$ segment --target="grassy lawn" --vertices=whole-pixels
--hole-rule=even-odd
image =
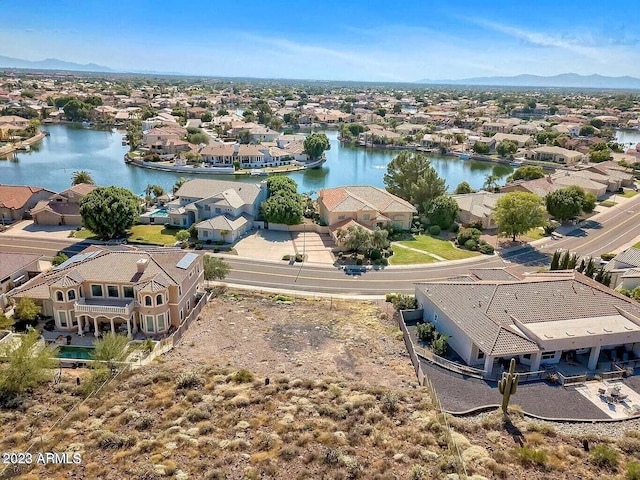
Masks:
[[[605,207],[611,207],[617,204],[617,202],[614,202],[610,200],[604,200],[606,201],[602,201],[600,204]]]
[[[534,240],[540,239],[545,237],[544,231],[540,228],[533,228],[524,234],[524,236],[530,238]]]
[[[161,225],[134,225],[129,231],[127,236],[128,240],[138,242],[162,245],[168,244],[172,244],[176,242],[175,233],[180,230],[174,229],[168,229]],[[84,239],[99,240],[101,239],[88,229],[84,228],[82,230],[74,232],[74,238]]]
[[[128,240],[133,241],[163,245],[168,244],[172,244],[176,242],[175,234],[180,230],[176,229],[168,229],[161,225],[135,225],[130,230],[130,235],[128,235]]]
[[[467,258],[479,255],[481,254],[477,252],[473,252],[456,248],[450,241],[426,235],[417,235],[412,239],[399,242],[403,245],[425,251],[439,256],[447,260],[455,260]]]
[[[616,194],[626,198],[630,198],[636,195],[637,195],[638,192],[633,190],[625,190],[623,194]]]
[[[436,259],[425,253],[417,252],[396,246],[391,246],[394,253],[389,259],[390,264],[393,265],[421,264],[437,262]]]

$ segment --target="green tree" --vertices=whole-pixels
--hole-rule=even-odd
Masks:
[[[545,198],[546,207],[549,214],[558,220],[563,222],[571,218],[577,217],[583,210],[585,202],[585,191],[581,188],[576,186],[572,186],[557,190],[548,194]]]
[[[353,251],[356,253],[364,252],[372,248],[372,233],[359,226],[352,225],[345,229],[338,229],[336,235],[343,245],[348,251]]]
[[[561,250],[556,250],[553,255],[552,258],[550,266],[550,271],[559,270],[560,262],[560,258],[562,254]],[[583,262],[584,264],[584,259]]]
[[[80,212],[84,226],[102,238],[112,238],[122,234],[135,223],[138,218],[138,206],[139,200],[130,190],[120,187],[110,186],[108,187],[98,187],[83,198],[80,204]]]
[[[42,311],[41,307],[37,306],[34,301],[30,298],[26,297],[21,297],[15,307],[14,312],[14,317],[20,320],[33,321],[36,317]]]
[[[384,108],[379,108],[375,110],[375,113],[381,117],[385,117],[387,110]]]
[[[592,213],[595,208],[597,200],[596,195],[590,192],[585,192],[582,208],[583,212],[588,213]]]
[[[74,171],[72,177],[72,185],[87,184],[94,185],[95,183],[91,175],[88,171],[84,170]]]
[[[594,134],[595,132],[595,128],[590,125],[586,125],[580,128],[579,135],[582,136],[590,136]]]
[[[456,188],[454,192],[454,194],[463,194],[474,193],[474,191],[471,187],[468,182],[464,181],[463,180]]]
[[[92,107],[79,100],[74,98],[64,105],[63,109],[66,117],[72,121],[79,121],[87,119]]]
[[[188,230],[179,230],[175,235],[176,240],[181,242],[184,243],[189,240],[190,236],[190,234]]]
[[[612,150],[603,142],[602,143],[606,148],[595,148],[598,144],[591,146],[589,152],[589,162],[599,163],[612,160],[613,158],[612,154]]]
[[[289,225],[293,225],[301,223],[304,211],[304,203],[302,200],[302,196],[296,193],[281,193],[269,197],[262,203],[261,208],[262,214],[267,222]]]
[[[0,313],[0,330],[4,329],[8,329],[14,325],[14,320],[6,316],[2,313]]]
[[[213,118],[213,116],[211,112],[206,112],[201,115],[200,120],[205,123],[211,122]]]
[[[249,129],[245,130],[241,130],[238,134],[238,142],[241,144],[250,144],[252,140],[252,137]]]
[[[496,148],[496,152],[502,157],[504,157],[510,154],[514,154],[517,152],[518,146],[516,142],[509,140],[504,140],[498,144]]]
[[[191,143],[196,145],[203,144],[207,145],[209,143],[210,137],[205,133],[201,131],[197,133],[188,134],[187,137],[187,141]]]
[[[297,193],[297,183],[292,179],[284,175],[274,175],[267,178],[267,188],[268,196],[273,196],[284,193],[287,194],[293,194]]]
[[[499,176],[494,174],[488,174],[485,176],[485,180],[482,188],[488,191],[494,191],[497,189],[498,185]]]
[[[451,224],[456,220],[459,211],[459,207],[456,201],[450,195],[442,195],[435,198],[431,203],[427,212],[426,213],[431,224],[440,226],[443,229],[448,229]]]
[[[475,153],[483,155],[486,155],[490,153],[490,146],[483,142],[477,141],[473,144],[472,148]]]
[[[128,348],[129,338],[124,335],[119,335],[110,332],[103,335],[103,337],[95,342],[93,351],[91,355],[92,359],[96,362],[95,366],[99,368],[107,368],[112,372],[116,370],[119,363],[124,362],[128,353]]]
[[[381,250],[389,246],[389,242],[388,237],[389,233],[388,230],[385,230],[377,228],[373,232],[371,236],[371,249]]]
[[[445,180],[438,175],[436,171],[431,165],[429,160],[424,154],[403,151],[388,164],[383,180],[388,192],[406,200],[417,207],[419,211],[425,212],[433,199],[446,193],[447,187]]]
[[[321,157],[323,153],[331,148],[331,146],[328,137],[323,133],[312,133],[305,138],[303,146],[304,146],[304,150],[311,159],[317,159]]]
[[[546,222],[546,214],[543,200],[539,196],[532,193],[524,192],[511,192],[506,194],[497,201],[495,212],[495,220],[497,224],[499,233],[510,236],[514,242],[517,236],[524,234],[530,229],[544,225]]]
[[[393,112],[394,114],[398,114],[402,112],[402,104],[400,103],[395,103],[393,107]]]
[[[68,256],[67,255],[63,253],[59,253],[59,254],[53,257],[52,262],[51,262],[53,266],[58,266],[68,260]]]
[[[40,338],[40,332],[34,329],[24,335],[20,336],[20,343],[16,348],[14,342],[6,342],[0,343],[0,357],[6,361],[0,362],[0,402],[8,405],[15,397],[25,393],[34,387],[50,378],[51,373],[58,363],[56,348],[44,345]]]
[[[546,175],[545,174],[543,168],[539,166],[526,165],[517,168],[512,175],[511,178],[513,181],[522,180],[532,180],[542,178]]]
[[[204,265],[204,278],[209,281],[222,280],[227,276],[230,270],[229,264],[220,258],[209,255],[205,255],[203,259]]]
[[[183,177],[180,177],[174,184],[174,185],[172,188],[173,193],[177,192],[187,180]]]

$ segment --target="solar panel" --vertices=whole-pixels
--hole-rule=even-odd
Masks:
[[[192,253],[187,253],[176,265],[177,268],[183,269],[187,269],[193,262],[195,260],[198,258],[198,254]]]
[[[80,253],[73,256],[58,266],[53,270],[60,270],[69,266],[73,264],[82,262],[87,259],[92,258],[102,252],[98,251],[94,251],[87,253]]]

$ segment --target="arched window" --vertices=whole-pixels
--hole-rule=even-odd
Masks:
[[[76,297],[75,290],[70,290],[67,292],[68,300],[70,301],[75,300]]]
[[[152,300],[151,296],[147,295],[146,297],[145,295],[145,306],[152,306]]]
[[[159,293],[156,297],[156,305],[162,305],[163,303],[163,296],[160,294]]]
[[[56,297],[57,301],[62,302],[64,301],[64,297],[62,292],[61,291],[57,291],[56,293]]]

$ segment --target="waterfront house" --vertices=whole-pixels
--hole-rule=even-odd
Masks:
[[[529,135],[518,134],[506,133],[499,133],[501,132],[495,134],[492,138],[496,141],[496,145],[506,140],[512,141],[517,144],[519,148],[532,145],[534,142],[533,138]]]
[[[416,299],[424,321],[432,322],[439,332],[449,336],[448,343],[467,365],[482,367],[486,376],[491,376],[497,360],[515,358],[535,372],[545,364],[556,364],[568,357],[588,370],[595,370],[600,362],[617,361],[640,356],[640,306],[635,302],[577,272],[559,272],[555,274],[533,274],[523,280],[443,281],[419,283],[415,285]]]
[[[146,146],[166,144],[171,141],[177,141],[183,139],[187,133],[186,129],[183,128],[178,125],[171,125],[169,126],[164,126],[156,127],[148,131],[143,133],[142,144]]]
[[[498,199],[502,197],[505,193],[497,193],[481,191],[473,193],[452,195],[451,197],[457,202],[459,208],[458,219],[462,225],[467,226],[478,223],[482,225],[482,229],[491,229],[496,228],[494,216],[494,212]]]
[[[0,117],[0,124],[9,124],[19,128],[23,129],[29,126],[29,119],[14,115],[5,115]]]
[[[165,334],[172,326],[176,328],[189,313],[197,301],[196,295],[203,282],[203,257],[195,253],[186,253],[179,249],[138,250],[132,247],[116,251],[94,246],[71,258],[51,271],[34,278],[11,292],[10,297],[17,299],[25,297],[32,299],[42,307],[44,315],[54,317],[57,330],[76,331],[81,335],[92,331],[96,337],[104,330],[114,332],[119,331],[126,332],[130,336],[139,331],[147,335]]]
[[[330,189],[321,189],[318,194],[318,207],[321,220],[329,226],[351,219],[370,229],[383,228],[390,225],[399,230],[410,230],[412,219],[417,212],[416,208],[408,202],[380,188],[371,186],[344,186]]]
[[[82,219],[80,213],[80,201],[89,193],[98,187],[88,184],[78,184],[60,193],[54,194],[47,200],[40,200],[30,212],[33,218],[34,224],[45,225],[61,225],[82,226]]]
[[[220,241],[233,242],[253,227],[253,222],[260,212],[260,206],[267,196],[266,182],[258,184],[217,180],[196,179],[185,182],[175,193],[176,200],[166,204],[169,215],[169,224],[176,227],[187,228],[195,224],[198,234],[198,238],[203,241]]]
[[[0,224],[6,224],[23,218],[28,211],[36,205],[39,201],[47,199],[56,192],[39,187],[12,185],[0,185]]]
[[[24,254],[13,252],[4,252],[0,251],[0,313],[7,305],[6,294],[14,288],[23,284],[30,278],[40,273],[39,260],[43,257],[35,254]]]
[[[583,154],[577,151],[555,146],[541,146],[525,152],[525,157],[529,159],[544,161],[548,161],[565,165],[573,165],[583,160],[584,156]]]

